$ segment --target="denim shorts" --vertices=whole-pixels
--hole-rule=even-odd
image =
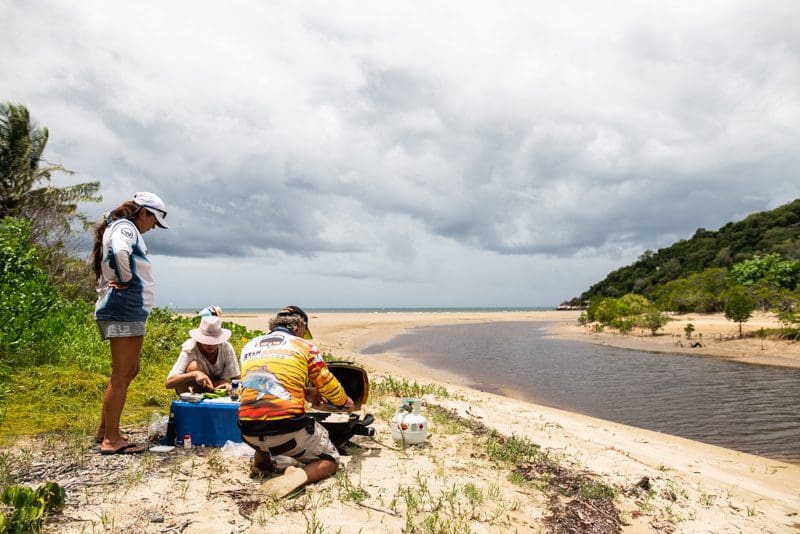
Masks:
[[[102,340],[108,340],[109,338],[132,337],[145,336],[145,321],[137,322],[129,322],[105,320],[96,320]]]

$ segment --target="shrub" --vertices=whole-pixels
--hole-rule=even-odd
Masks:
[[[630,293],[623,296],[620,300],[627,312],[626,315],[639,315],[644,313],[651,309],[652,305],[648,299],[641,295],[632,293]]]
[[[670,319],[666,314],[652,307],[650,310],[646,312],[641,316],[638,325],[648,329],[654,337],[659,329],[660,330]]]
[[[614,319],[609,325],[616,329],[623,334],[627,334],[631,332],[637,323],[635,318],[630,316],[620,317]]]
[[[64,489],[55,482],[47,482],[35,490],[22,486],[10,486],[4,489],[0,498],[0,502],[11,509],[7,514],[0,511],[0,532],[19,533],[40,532],[48,513],[60,511],[64,507],[65,497]]]
[[[740,285],[750,287],[762,283],[774,288],[793,290],[797,285],[800,278],[800,261],[795,261],[784,259],[776,252],[762,256],[756,255],[751,259],[735,264],[730,270],[731,277]]]
[[[0,355],[7,364],[18,363],[25,365],[57,361],[62,353],[58,349],[59,344],[68,337],[65,333],[85,322],[92,306],[81,300],[71,301],[64,298],[50,285],[42,266],[41,253],[31,240],[30,222],[22,219],[5,218],[0,221],[0,323],[3,327],[0,331]]]
[[[604,324],[614,326],[614,321],[629,314],[630,310],[626,304],[621,299],[611,298],[604,298],[597,307],[595,314],[595,320]]]
[[[746,322],[751,317],[755,307],[755,302],[743,289],[735,288],[729,294],[725,306],[725,317],[729,320],[739,323],[739,337],[743,338],[742,323]]]
[[[695,327],[692,323],[688,323],[684,328],[685,335],[687,340],[691,339],[691,334],[695,331]]]

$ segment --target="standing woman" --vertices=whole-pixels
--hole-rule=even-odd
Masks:
[[[103,217],[94,230],[93,264],[98,296],[95,308],[95,316],[102,338],[110,341],[112,367],[110,380],[104,395],[100,425],[94,439],[100,443],[100,454],[132,454],[144,452],[146,446],[129,443],[120,433],[119,424],[129,385],[140,369],[140,359],[146,320],[154,303],[154,282],[145,244],[142,235],[156,226],[169,228],[165,221],[167,214],[163,201],[154,193],[140,192]]]

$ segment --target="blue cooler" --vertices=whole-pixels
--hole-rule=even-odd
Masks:
[[[227,440],[237,443],[241,442],[240,431],[238,427],[238,413],[239,403],[231,401],[225,402],[213,402],[203,401],[195,403],[176,400],[171,403],[170,413],[174,414],[176,441],[176,445],[182,446],[185,434],[190,434],[192,446],[222,447]]]

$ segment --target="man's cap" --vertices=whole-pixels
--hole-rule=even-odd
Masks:
[[[162,228],[166,229],[170,228],[165,221],[167,214],[164,202],[156,194],[149,192],[137,192],[133,197],[133,202],[144,208],[155,216],[157,220],[157,225]]]
[[[308,315],[299,307],[294,305],[290,305],[285,307],[278,311],[277,316],[282,317],[296,315],[302,318],[305,324],[306,328],[306,332],[303,337],[306,339],[312,339],[313,337],[310,330],[308,326]]]

